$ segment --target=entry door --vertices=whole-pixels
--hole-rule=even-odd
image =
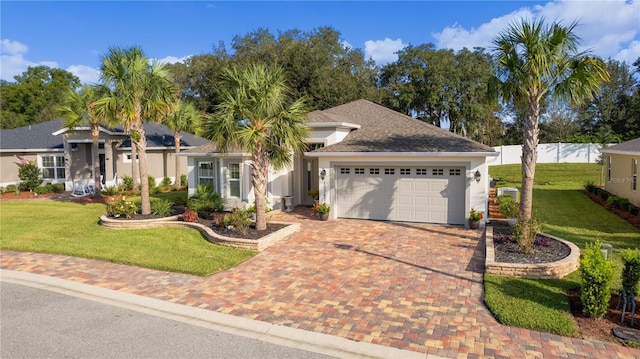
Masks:
[[[301,202],[306,205],[313,205],[313,199],[307,195],[310,190],[315,189],[319,189],[319,181],[318,177],[319,175],[318,160],[311,158],[304,158],[302,166],[303,170],[303,194],[302,192],[303,199]]]

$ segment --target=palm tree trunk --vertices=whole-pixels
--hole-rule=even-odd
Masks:
[[[256,230],[266,230],[266,211],[265,209],[266,201],[265,201],[268,170],[269,164],[267,154],[263,146],[255,146],[252,156],[252,181],[254,189],[256,212]]]
[[[140,172],[141,194],[141,214],[146,215],[151,214],[150,203],[149,185],[148,178],[148,172],[146,152],[146,143],[147,145],[146,136],[142,124],[139,124],[137,129],[138,135],[138,141],[137,139],[136,144],[138,152]]]
[[[181,186],[180,185],[180,178],[181,172],[180,163],[180,159],[178,155],[180,152],[180,131],[174,131],[175,154],[175,176],[174,185],[177,187]]]
[[[99,149],[99,145],[98,141],[99,137],[99,129],[100,128],[96,127],[92,129],[92,141],[93,139],[92,148],[92,154],[94,182],[94,187],[95,195],[101,196],[101,183],[100,179],[101,175],[100,169],[99,154],[98,155]]]
[[[530,100],[524,124],[523,138],[522,159],[522,175],[521,192],[520,213],[523,225],[523,233],[527,234],[530,220],[532,216],[532,203],[534,179],[537,156],[538,135],[539,131],[538,125],[539,111],[539,102],[531,99]]]
[[[138,188],[139,178],[139,170],[138,153],[136,143],[133,137],[130,137],[131,144],[132,172],[132,181],[133,189],[135,192]]]

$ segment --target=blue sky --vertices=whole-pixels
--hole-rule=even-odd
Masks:
[[[367,1],[266,1],[258,2],[180,1],[111,1],[107,2],[85,1],[4,1],[0,2],[0,27],[1,47],[0,78],[10,81],[28,67],[42,64],[71,71],[86,83],[97,81],[100,56],[111,46],[141,45],[148,57],[167,62],[182,61],[189,56],[207,53],[222,40],[228,47],[235,35],[243,35],[260,27],[268,28],[273,34],[295,28],[306,31],[323,26],[330,26],[341,33],[344,44],[361,49],[380,65],[397,59],[394,53],[409,44],[416,45],[432,42],[439,48],[490,47],[490,41],[511,22],[523,17],[534,18],[545,17],[548,21],[561,20],[566,24],[576,20],[581,24],[576,31],[582,39],[583,47],[602,57],[632,62],[640,56],[640,0],[504,1],[423,1],[399,2]]]

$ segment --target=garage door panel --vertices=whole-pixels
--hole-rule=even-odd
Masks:
[[[437,172],[445,175],[432,175],[437,171],[429,169],[419,171],[414,168],[408,171],[397,168],[378,168],[378,175],[374,168],[364,167],[364,173],[355,174],[353,168],[347,173],[338,170],[337,191],[338,217],[371,219],[460,224],[464,223],[465,180],[463,176],[449,176],[457,171],[446,168]],[[460,168],[456,173],[465,173]]]

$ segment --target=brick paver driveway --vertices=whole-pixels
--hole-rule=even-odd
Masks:
[[[273,219],[302,222],[302,228],[298,233],[235,268],[204,278],[68,257],[28,253],[2,252],[2,268],[43,274],[276,324],[404,349],[455,358],[497,357],[520,358],[545,357],[640,358],[640,351],[614,345],[563,337],[499,325],[482,303],[482,276],[484,255],[481,231],[462,228],[422,224],[349,220],[321,221],[308,219],[308,208],[297,213],[278,215]]]

